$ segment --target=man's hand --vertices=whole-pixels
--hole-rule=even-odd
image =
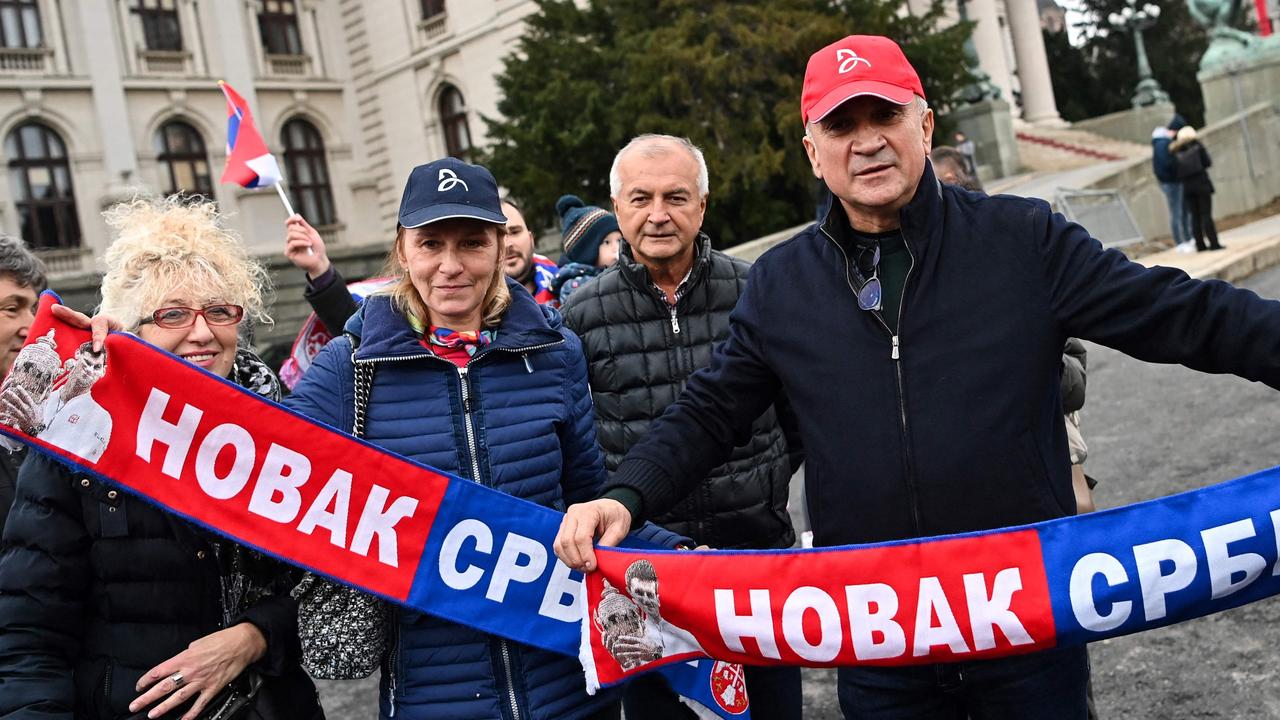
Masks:
[[[300,215],[295,213],[286,220],[287,230],[285,256],[293,265],[305,271],[310,279],[316,279],[327,271],[331,264],[326,253],[325,243],[319,233]]]
[[[598,537],[601,546],[615,546],[630,532],[632,521],[630,513],[619,501],[608,499],[599,499],[592,501],[573,505],[568,508],[553,546],[556,554],[569,567],[585,572],[593,571],[596,567],[592,542]]]
[[[617,636],[607,649],[625,670],[629,670],[662,657],[662,653],[658,646],[640,637],[627,635]]]

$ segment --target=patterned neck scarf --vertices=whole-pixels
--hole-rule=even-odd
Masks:
[[[481,349],[492,342],[496,334],[494,330],[468,331],[457,331],[431,325],[423,335],[422,344],[438,356],[458,364],[464,364]]]

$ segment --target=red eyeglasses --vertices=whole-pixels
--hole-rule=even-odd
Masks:
[[[151,318],[142,322],[151,322],[162,328],[169,329],[182,329],[192,326],[198,316],[204,317],[206,323],[212,326],[224,326],[237,324],[243,319],[244,311],[242,306],[231,304],[216,304],[199,309],[181,306],[161,308],[152,313]]]

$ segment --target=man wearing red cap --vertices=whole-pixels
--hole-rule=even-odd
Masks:
[[[686,495],[727,453],[767,402],[783,389],[797,409],[807,459],[806,492],[815,545],[832,546],[979,531],[1057,518],[1076,512],[1059,385],[1062,346],[1068,336],[1092,340],[1144,359],[1236,375],[1280,388],[1280,304],[1219,281],[1198,281],[1173,268],[1144,268],[1102,245],[1040,200],[974,193],[939,183],[927,159],[934,122],[917,75],[896,43],[884,37],[850,36],[815,53],[808,64],[801,106],[807,156],[833,197],[825,218],[757,260],[710,367],[690,377],[683,393],[620,463],[601,499],[568,508],[555,549],[568,566],[594,569],[592,538],[614,545],[634,523],[662,513]],[[1085,649],[1069,647],[1002,659],[916,666],[841,668],[839,698],[846,718],[1085,718]]]

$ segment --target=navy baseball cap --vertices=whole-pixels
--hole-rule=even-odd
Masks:
[[[404,190],[398,216],[398,223],[405,228],[414,228],[449,218],[468,218],[504,225],[508,222],[502,211],[497,184],[491,173],[482,166],[469,164],[451,157],[415,167],[409,177]]]

